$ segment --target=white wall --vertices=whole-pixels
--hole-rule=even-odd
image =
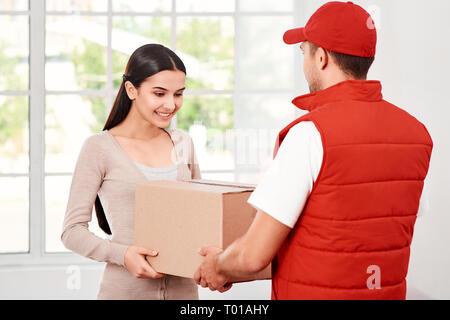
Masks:
[[[450,205],[448,200],[450,180],[450,171],[448,167],[450,160],[450,103],[446,95],[449,87],[450,64],[449,60],[450,54],[450,29],[447,16],[450,12],[450,2],[444,0],[422,1],[396,1],[380,1],[382,10],[382,22],[378,58],[372,76],[382,80],[385,98],[403,108],[415,116],[426,125],[434,141],[434,147],[427,184],[427,192],[429,199],[429,212],[417,221],[413,240],[408,278],[409,286],[415,288],[431,298],[440,299],[450,299],[450,250],[448,246],[450,242]]]
[[[42,299],[47,300],[92,299],[96,299],[96,297],[104,265],[102,262],[95,265],[81,265],[78,270],[73,268],[69,265],[55,266],[47,266],[29,267],[25,266],[10,268],[2,268],[0,271],[0,300],[17,299]],[[244,283],[234,284],[232,289],[225,293],[212,292],[207,288],[199,287],[199,298],[203,300],[216,299],[231,299],[246,300],[250,299],[265,300],[270,299],[270,290],[271,286],[269,280],[263,280]]]
[[[369,79],[382,81],[384,98],[407,111],[426,125],[434,141],[434,147],[429,174],[426,181],[426,192],[428,200],[428,210],[425,216],[417,219],[411,251],[408,279],[408,299],[450,299],[450,250],[447,246],[450,242],[450,205],[447,199],[449,195],[450,173],[448,166],[450,162],[450,103],[446,94],[449,90],[450,62],[450,26],[448,22],[448,16],[450,12],[450,1],[444,0],[421,1],[417,0],[362,0],[353,1],[371,12],[378,28],[378,41],[376,59],[369,75]],[[302,2],[305,11],[303,16],[305,24],[311,14],[327,0],[307,0]]]

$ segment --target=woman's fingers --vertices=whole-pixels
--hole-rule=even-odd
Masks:
[[[150,267],[151,268],[147,269],[146,274],[148,278],[157,279],[161,278],[165,276],[164,274],[159,273],[152,268]]]
[[[149,249],[142,247],[136,247],[136,249],[137,253],[150,256],[154,256],[153,257],[158,255],[158,251],[154,249]]]
[[[149,278],[156,279],[164,277],[164,274],[159,273],[153,269],[153,268],[150,264],[145,258],[143,262],[143,263],[144,277]]]
[[[156,272],[151,266],[147,264],[148,265],[143,265],[139,272],[136,275],[137,278],[145,278],[158,279],[163,277],[166,275]]]
[[[159,273],[155,271],[147,260],[146,256],[154,255],[154,250],[150,250],[145,248],[139,247],[135,247],[134,250],[135,254],[133,262],[134,266],[133,268],[128,268],[134,275],[137,278],[149,278],[156,279],[164,277],[164,274]]]
[[[158,278],[158,273],[152,268],[150,266],[146,266],[145,268],[144,266],[143,277],[144,278],[150,278],[154,279]]]
[[[124,262],[125,266],[129,272],[133,274],[137,278],[151,278],[156,279],[164,277],[164,274],[159,273],[154,270],[149,263],[146,258],[146,256],[150,256],[154,257],[158,255],[158,251],[153,249],[135,246],[130,246],[127,250],[125,254]]]

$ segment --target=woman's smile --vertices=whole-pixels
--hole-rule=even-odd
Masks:
[[[166,120],[170,119],[173,114],[174,114],[173,112],[169,113],[165,113],[156,111],[154,113],[159,117],[164,120]]]

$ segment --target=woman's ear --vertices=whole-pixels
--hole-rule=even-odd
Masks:
[[[125,89],[130,100],[134,100],[135,99],[137,94],[137,90],[134,86],[130,81],[126,81],[124,85],[125,87]]]

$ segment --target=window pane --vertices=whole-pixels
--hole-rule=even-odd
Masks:
[[[28,177],[21,177],[9,178],[1,177],[0,182],[0,253],[24,252],[28,252],[29,248],[29,181]]]
[[[222,0],[177,0],[176,7],[177,11],[184,12],[230,12],[235,10],[235,0],[229,0],[226,1]]]
[[[189,133],[193,139],[196,153],[200,166],[201,170],[222,170],[233,169],[234,165],[232,150],[232,137],[230,134],[233,127],[233,104],[232,97],[227,95],[222,95],[218,96],[185,96],[183,105],[177,114],[177,127]]]
[[[28,38],[29,21],[28,16],[16,16],[0,15],[0,30],[13,30],[13,32],[0,32],[0,91],[13,90],[28,90],[29,86],[29,42]]]
[[[294,96],[287,94],[266,93],[268,94],[241,94],[238,98],[237,105],[235,108],[235,127],[244,129],[248,128],[265,129],[273,129],[280,130],[296,119],[296,113],[298,109],[291,103]]]
[[[129,57],[136,49],[145,44],[152,43],[159,43],[165,45],[166,47],[170,47],[171,29],[171,19],[167,17],[115,17],[113,20],[112,41],[113,57],[113,73],[114,87],[118,88],[122,81],[122,74],[124,73]]]
[[[271,0],[239,0],[240,10],[243,11],[265,11],[272,12],[289,11],[293,11],[293,4],[294,6],[293,0],[279,0],[275,1]]]
[[[289,89],[293,88],[294,80],[294,72],[301,72],[300,68],[296,71],[294,63],[294,53],[300,54],[299,50],[295,52],[294,48],[285,44],[282,39],[284,32],[293,26],[293,18],[284,16],[276,17],[242,16],[240,22],[239,51],[236,58],[239,59],[239,83],[243,89]]]
[[[46,149],[45,164],[46,172],[73,172],[78,154],[85,139],[92,134],[102,131],[106,118],[107,113],[105,99],[101,97],[69,95],[59,95],[57,96],[47,96],[46,106],[45,131]]]
[[[260,181],[264,174],[264,171],[260,171],[262,172],[243,172],[238,174],[237,177],[237,182],[239,182],[249,184],[253,184],[257,185],[259,181]]]
[[[211,180],[224,181],[235,182],[235,174],[233,173],[202,173],[202,179],[205,180]],[[203,171],[202,167],[201,170]]]
[[[105,17],[83,16],[47,16],[46,23],[46,90],[74,90],[97,89],[103,88],[106,84],[106,58],[107,36],[107,25]]]
[[[112,5],[113,11],[130,12],[166,12],[171,11],[172,7],[172,1],[164,0],[135,0],[131,1],[127,0],[112,0]]]
[[[0,10],[5,11],[19,11],[28,10],[28,0],[0,0]]]
[[[190,89],[196,88],[207,89],[233,89],[234,59],[234,20],[230,17],[211,17],[205,18],[178,18],[177,31],[177,50],[187,69],[187,87]]]
[[[28,97],[23,96],[19,97],[5,96],[0,96],[0,173],[28,173],[29,167],[29,132],[28,109]]]
[[[46,230],[45,239],[46,239],[45,246],[45,252],[65,252],[70,251],[65,248],[60,239],[63,228],[63,223],[69,195],[72,176],[51,176],[45,178],[45,193],[46,199],[45,206],[46,210],[45,223],[45,232]],[[93,209],[92,214],[92,220],[89,224],[90,231],[103,238],[106,238],[106,234],[98,227],[95,211]]]
[[[28,10],[28,1],[30,0],[0,0],[0,10],[5,11],[21,11]]]
[[[102,11],[107,12],[107,4],[108,0],[46,0],[46,7],[47,11],[75,11],[73,12],[82,11]]]
[[[263,170],[272,159],[277,133],[296,118],[296,108],[291,104],[292,96],[288,94],[247,94],[239,95],[235,112],[235,149],[236,165],[241,171],[250,170]]]

